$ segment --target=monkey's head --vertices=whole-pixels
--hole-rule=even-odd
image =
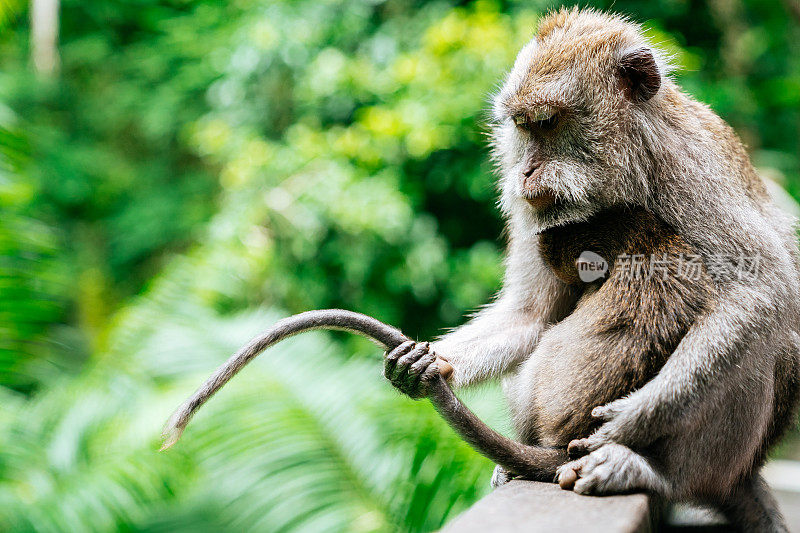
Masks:
[[[540,21],[537,34],[520,52],[513,68],[494,101],[492,135],[493,155],[500,172],[501,206],[507,215],[516,215],[532,231],[584,220],[601,209],[615,204],[643,202],[648,193],[646,149],[642,146],[645,134],[657,112],[657,102],[664,98],[667,64],[642,35],[640,27],[617,16],[576,8],[551,14]]]

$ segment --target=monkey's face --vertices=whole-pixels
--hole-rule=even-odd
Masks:
[[[601,194],[609,173],[594,153],[599,147],[596,139],[591,139],[591,121],[581,113],[553,100],[544,100],[539,104],[510,106],[504,104],[493,131],[493,154],[500,170],[501,206],[507,215],[520,214],[533,225],[535,231],[588,218],[600,208]]]
[[[540,24],[539,34],[521,51],[502,89],[495,98],[492,133],[493,155],[500,173],[501,207],[507,216],[516,215],[534,231],[585,220],[603,208],[623,202],[635,203],[644,196],[647,186],[639,162],[631,160],[637,124],[632,107],[644,105],[658,91],[661,79],[655,60],[636,27],[622,20],[593,12],[570,11],[549,17]],[[632,58],[640,60],[632,66]]]

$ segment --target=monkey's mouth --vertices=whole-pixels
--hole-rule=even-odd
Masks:
[[[587,215],[591,214],[592,208],[577,201],[565,191],[559,191],[543,182],[535,172],[530,176],[526,177],[521,184],[518,197],[524,200],[530,207],[530,212],[535,226],[539,231],[547,228],[585,219]]]
[[[526,201],[535,209],[538,211],[543,211],[555,206],[558,201],[558,199],[553,191],[544,189],[537,192],[531,193],[526,192],[523,196]]]
[[[562,226],[584,220],[593,213],[593,209],[589,206],[575,202],[550,189],[529,193],[525,191],[521,197],[531,206],[531,211],[538,227],[537,233],[550,228]]]
[[[548,187],[539,185],[533,185],[529,183],[525,183],[523,187],[522,196],[530,206],[534,208],[537,212],[542,213],[556,209],[560,206],[564,206],[565,202],[554,190]]]
[[[542,212],[555,207],[559,200],[558,196],[553,189],[543,184],[541,179],[545,168],[544,164],[539,163],[533,171],[529,174],[525,171],[522,183],[522,197],[538,212]]]

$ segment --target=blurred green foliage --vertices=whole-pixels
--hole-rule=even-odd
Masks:
[[[502,238],[485,138],[487,98],[550,2],[267,1],[155,0],[110,3],[62,0],[59,73],[51,78],[34,75],[30,66],[28,21],[23,2],[0,3],[0,380],[0,530],[72,531],[293,530],[317,531],[432,530],[486,492],[491,465],[457,440],[426,403],[399,398],[381,378],[377,352],[369,343],[343,335],[307,335],[272,350],[209,404],[170,454],[156,454],[159,428],[171,409],[237,346],[281,315],[334,305],[366,312],[424,339],[460,322],[464,313],[488,301],[500,281]],[[768,4],[752,0],[660,0],[649,2],[617,0],[612,8],[645,22],[653,40],[673,52],[682,85],[729,120],[750,146],[757,164],[799,194],[800,84],[798,8],[794,0]],[[506,429],[498,392],[490,387],[470,401],[483,417]]]

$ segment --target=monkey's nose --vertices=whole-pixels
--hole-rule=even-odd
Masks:
[[[522,182],[523,188],[526,193],[534,193],[534,194],[542,188],[540,181],[541,176],[544,170],[541,162],[535,162],[528,165],[523,171],[523,178]]]
[[[543,167],[540,165],[535,168],[529,172],[527,168],[523,175],[523,189],[526,191],[536,191],[542,188],[540,181],[541,176],[543,172]]]
[[[523,175],[525,178],[529,178],[533,175],[535,171],[539,170],[542,165],[542,161],[532,160],[528,162],[526,167],[523,171]]]
[[[531,162],[523,172],[523,181],[522,186],[524,198],[533,207],[538,210],[544,209],[554,204],[556,200],[554,192],[548,187],[544,186],[541,182],[541,176],[543,172],[542,162]]]

